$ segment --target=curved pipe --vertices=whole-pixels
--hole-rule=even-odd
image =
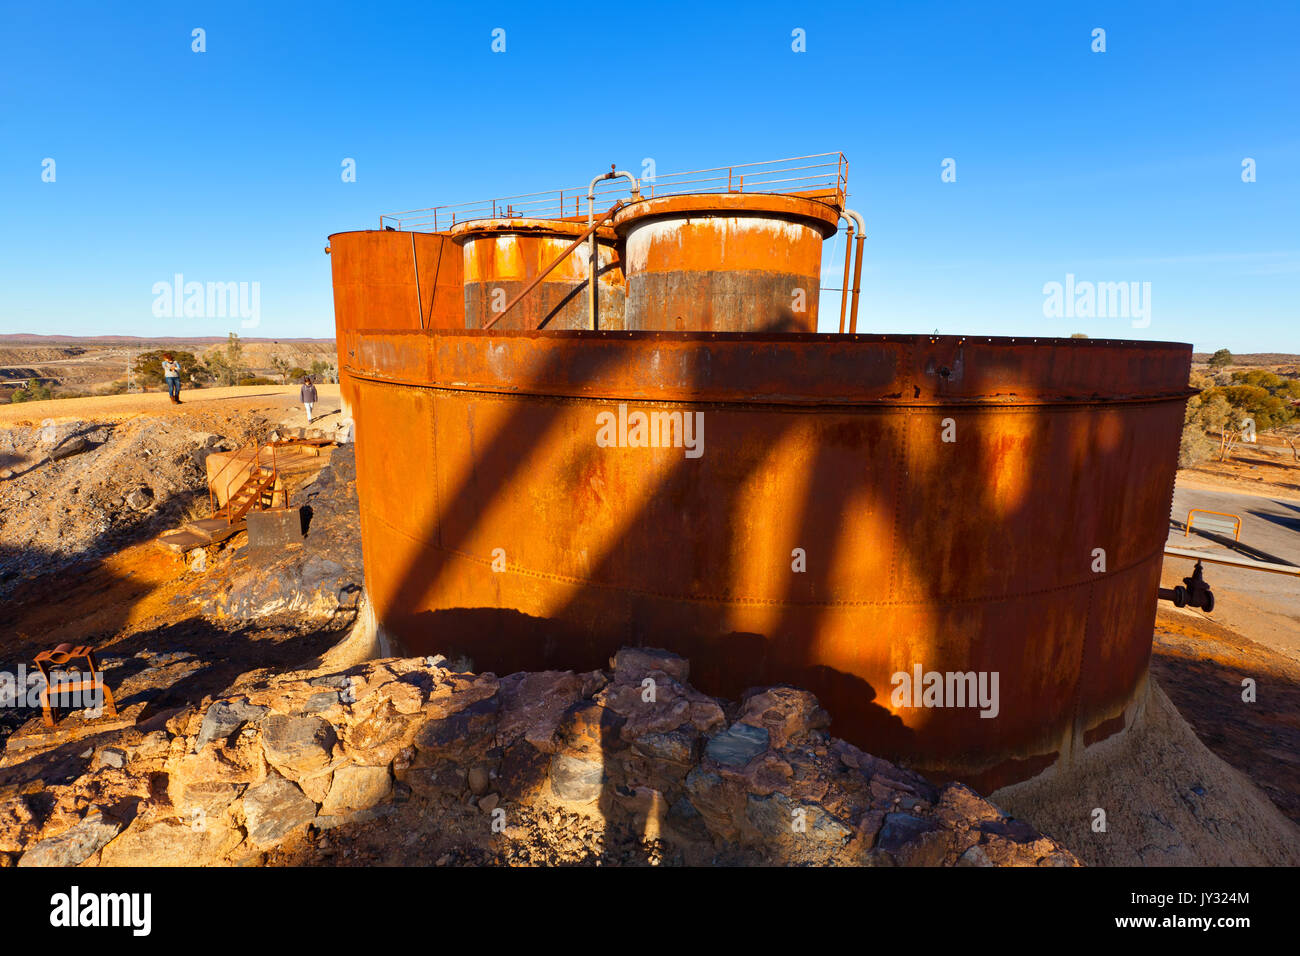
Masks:
[[[841,290],[841,307],[838,333],[843,334],[845,330],[845,321],[849,295],[850,267],[852,259],[852,244],[855,233],[855,224],[850,220],[846,235],[846,239],[844,259],[844,269]],[[848,219],[842,213],[840,219]]]
[[[588,290],[590,326],[593,330],[598,328],[598,248],[596,230],[591,228],[589,242],[589,267]],[[593,227],[594,213],[595,185],[599,182],[625,176],[631,184],[631,197],[633,202],[640,199],[639,182],[631,173],[617,170],[611,163],[611,171],[592,178],[587,196],[588,204],[588,228]]]

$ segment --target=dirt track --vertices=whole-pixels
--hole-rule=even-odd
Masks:
[[[35,426],[48,417],[58,421],[77,419],[104,421],[121,421],[140,416],[189,416],[218,413],[233,407],[243,411],[255,409],[290,412],[296,407],[302,420],[288,419],[286,425],[306,425],[304,412],[298,402],[299,384],[282,386],[245,386],[182,390],[181,405],[171,405],[165,391],[21,403],[0,406],[0,427],[19,425]],[[320,413],[337,411],[339,404],[339,385],[319,384]]]

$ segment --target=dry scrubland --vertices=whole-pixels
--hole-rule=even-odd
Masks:
[[[0,406],[9,400],[16,389],[33,378],[52,388],[55,397],[69,393],[96,394],[125,383],[127,365],[143,352],[157,350],[192,353],[201,359],[224,350],[228,338],[143,340],[114,337],[99,339],[78,339],[59,337],[0,335]],[[337,362],[334,339],[280,340],[241,338],[242,358],[251,376],[279,377],[272,360],[278,356],[290,365],[310,369],[314,361]]]
[[[292,499],[312,509],[307,541],[270,556],[250,556],[242,534],[204,552],[203,570],[153,547],[151,538],[205,501],[202,459],[271,424],[303,424],[293,387],[192,391],[178,408],[156,393],[0,407],[0,596],[10,613],[0,657],[8,671],[60,640],[99,646],[124,720],[89,724],[73,713],[47,736],[29,708],[0,707],[0,864],[315,863],[467,863],[1000,865],[1300,863],[1300,831],[1247,776],[1298,817],[1297,782],[1272,772],[1260,738],[1283,732],[1296,711],[1268,713],[1275,725],[1232,732],[1204,720],[1235,673],[1267,666],[1275,686],[1300,696],[1300,673],[1198,615],[1162,616],[1147,704],[1134,730],[1106,742],[1073,768],[983,797],[961,786],[936,784],[829,736],[828,715],[809,694],[792,688],[755,689],[735,702],[708,697],[690,685],[689,662],[665,653],[627,649],[601,671],[502,675],[475,673],[471,661],[385,658],[362,598],[353,453],[346,445]],[[1194,709],[1204,744],[1159,687],[1167,681],[1172,699]],[[640,682],[650,675],[661,689],[657,707],[643,705]],[[1108,834],[1087,827],[1096,806],[1108,809]],[[337,387],[323,387],[324,410],[338,409]],[[46,418],[55,420],[54,441],[40,431]],[[806,831],[790,833],[796,810]]]

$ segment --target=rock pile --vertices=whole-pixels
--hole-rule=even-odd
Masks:
[[[76,559],[108,552],[130,537],[141,537],[200,498],[207,503],[202,464],[209,452],[228,443],[218,435],[194,430],[182,422],[163,419],[140,419],[112,424],[75,421],[55,422],[41,426],[0,429],[0,457],[9,476],[0,478],[0,581],[16,579],[19,575],[46,572]]]
[[[828,716],[811,694],[785,686],[756,689],[736,703],[708,697],[688,684],[688,662],[661,650],[622,649],[608,671],[520,673],[505,677],[450,671],[442,658],[380,660],[335,673],[299,672],[236,687],[224,698],[123,731],[34,757],[12,754],[0,763],[0,854],[21,865],[175,865],[346,861],[401,863],[599,863],[953,865],[1078,865],[1071,853],[958,784],[939,786],[827,735]]]

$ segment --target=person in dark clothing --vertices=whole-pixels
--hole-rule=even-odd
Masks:
[[[301,401],[305,406],[308,424],[312,421],[312,406],[317,400],[317,391],[314,385],[311,377],[306,377],[302,386],[300,394]]]

